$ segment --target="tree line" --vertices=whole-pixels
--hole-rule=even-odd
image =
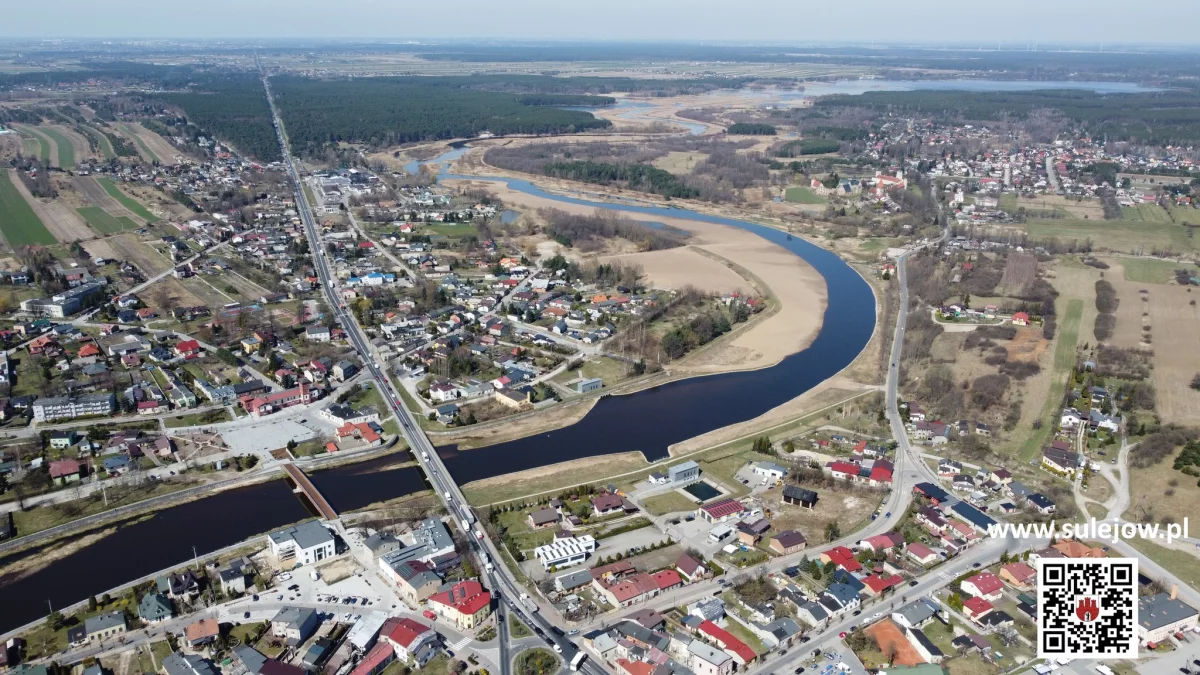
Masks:
[[[624,183],[631,189],[657,194],[670,198],[691,198],[699,196],[699,191],[683,183],[672,173],[646,164],[617,164],[587,161],[564,161],[546,164],[542,170],[545,175],[558,178],[596,184],[609,185],[616,183]]]
[[[602,239],[617,237],[636,243],[643,250],[657,250],[682,246],[686,241],[688,234],[675,228],[658,228],[620,216],[611,211],[599,210],[590,215],[574,214],[556,209],[539,209],[539,216],[548,222],[547,231],[554,239],[565,246],[578,248],[585,251],[599,249]]]
[[[776,127],[770,124],[763,123],[743,122],[737,122],[727,127],[727,133],[733,135],[775,135],[777,132]]]

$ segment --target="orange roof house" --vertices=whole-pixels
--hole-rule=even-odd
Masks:
[[[1061,552],[1065,556],[1069,558],[1101,558],[1105,557],[1104,551],[1100,548],[1094,548],[1080,542],[1072,540],[1057,543],[1052,547]]]

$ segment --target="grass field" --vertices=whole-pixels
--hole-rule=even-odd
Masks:
[[[29,134],[37,142],[37,155],[40,161],[43,166],[49,166],[51,161],[51,148],[49,140],[44,136],[36,132],[30,131]]]
[[[1193,588],[1200,587],[1200,561],[1188,552],[1167,548],[1154,543],[1149,540],[1137,537],[1126,540],[1133,546],[1163,568],[1177,577],[1182,581]]]
[[[111,234],[119,232],[127,228],[124,223],[99,207],[93,206],[78,208],[77,211],[88,223],[92,227],[104,234]],[[127,218],[123,219],[130,224],[129,230],[137,227]]]
[[[674,512],[693,511],[697,508],[696,502],[674,490],[663,494],[654,496],[644,500],[643,505],[650,514],[656,516]]]
[[[76,164],[75,160],[74,149],[70,140],[60,132],[54,129],[46,127],[39,130],[53,140],[57,147],[58,161],[59,166],[65,170],[73,170]]]
[[[122,124],[122,128],[128,137],[132,138],[141,151],[145,153],[148,158],[155,162],[161,162],[160,158],[151,150],[140,136],[131,128],[129,124]]]
[[[431,234],[435,234],[450,238],[461,238],[469,236],[478,236],[478,230],[473,224],[467,223],[445,223],[441,224],[427,224],[423,229]]]
[[[790,187],[785,190],[784,200],[791,202],[805,204],[823,204],[827,203],[826,198],[818,195],[809,188],[800,186],[795,187]]]
[[[1050,434],[1058,425],[1054,423],[1063,398],[1059,394],[1075,365],[1076,349],[1083,310],[1083,300],[1073,299],[1067,303],[1066,310],[1060,318],[1052,368],[1051,389],[1039,417],[1043,422],[1042,428],[1033,430],[1021,447],[1020,456],[1024,462],[1034,458],[1046,443]]]
[[[81,124],[80,129],[98,143],[103,159],[108,160],[117,157],[110,141],[101,131],[89,125]]]
[[[1182,252],[1194,251],[1200,248],[1197,242],[1187,236],[1187,228],[1167,221],[1151,220],[1101,220],[1064,218],[1066,219],[1030,219],[1025,228],[1032,239],[1039,240],[1054,238],[1066,242],[1091,240],[1096,248],[1127,252],[1151,252],[1156,250]]]
[[[8,171],[0,171],[0,230],[11,247],[40,244],[41,245],[51,245],[56,243],[55,239],[12,183]]]
[[[109,194],[131,212],[150,223],[155,223],[158,219],[140,203],[123,192],[107,177],[100,176],[95,179]]]
[[[1188,269],[1194,274],[1200,273],[1200,268],[1192,264],[1145,258],[1127,258],[1120,261],[1124,271],[1124,276],[1127,281],[1138,283],[1165,284],[1173,280],[1175,269]]]
[[[1171,219],[1167,211],[1157,204],[1139,204],[1129,207],[1122,207],[1122,219],[1137,222],[1171,222]]]

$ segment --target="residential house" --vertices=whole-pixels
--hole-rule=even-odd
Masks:
[[[1106,557],[1105,553],[1101,547],[1091,547],[1076,540],[1069,540],[1056,543],[1051,547],[1061,552],[1066,558],[1101,558]]]
[[[959,587],[967,594],[980,597],[993,602],[999,601],[1003,594],[1003,585],[999,577],[990,572],[981,572],[961,582]]]
[[[380,632],[393,647],[397,659],[416,668],[422,667],[437,654],[439,638],[438,634],[427,626],[408,618],[390,619]]]
[[[697,517],[706,522],[713,524],[739,519],[745,512],[745,507],[735,499],[729,498],[718,499],[701,506],[696,513]]]
[[[321,622],[319,613],[311,608],[305,608],[287,607],[279,611],[271,620],[271,634],[276,637],[284,639],[288,645],[295,646],[305,642],[317,629]]]
[[[1082,466],[1083,458],[1077,453],[1057,448],[1051,446],[1043,450],[1042,461],[1043,466],[1057,472],[1071,475]]]
[[[531,528],[536,530],[551,527],[557,524],[561,518],[559,512],[554,509],[548,507],[530,513],[527,520]]]
[[[213,642],[220,636],[220,626],[218,620],[214,618],[204,618],[186,626],[184,631],[185,637],[190,648],[195,649]]]
[[[937,609],[933,606],[932,602],[919,599],[908,603],[892,613],[890,618],[903,628],[919,628],[925,625],[933,619],[937,613]]]
[[[984,598],[977,596],[973,596],[964,601],[963,606],[963,613],[970,619],[977,622],[985,615],[994,609],[994,605]]]
[[[1021,562],[1013,562],[1001,566],[998,576],[1007,583],[1019,589],[1028,589],[1032,587],[1036,579],[1036,570],[1028,564]]]
[[[124,612],[120,611],[114,611],[86,618],[84,622],[84,631],[85,639],[88,644],[99,643],[125,634],[127,630],[127,624]]]
[[[271,533],[267,537],[272,553],[276,560],[282,562],[293,561],[301,566],[311,564],[335,556],[335,538],[319,521],[309,521],[286,529]]]
[[[906,553],[908,557],[923,566],[933,565],[941,560],[941,556],[937,552],[925,545],[919,542],[915,542],[908,545]]]
[[[770,542],[769,547],[779,555],[786,555],[798,552],[804,549],[806,545],[806,539],[799,531],[793,530],[789,530],[780,532],[773,536]]]
[[[919,629],[913,628],[907,628],[905,631],[905,636],[907,640],[927,663],[940,663],[945,657],[938,647]]]
[[[154,625],[174,617],[174,608],[169,598],[160,593],[146,593],[141,599],[138,606],[138,616],[145,624]]]

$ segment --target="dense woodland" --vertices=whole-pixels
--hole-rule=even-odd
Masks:
[[[233,76],[225,78],[207,80],[196,92],[163,94],[157,97],[182,109],[190,122],[228,142],[240,152],[263,161],[276,161],[281,159],[281,153],[264,90],[260,81],[252,76]]]
[[[364,143],[375,148],[428,140],[472,137],[486,131],[497,135],[518,134],[555,134],[607,128],[612,124],[583,111],[559,109],[543,105],[544,96],[536,96],[537,105],[524,105],[512,94],[473,89],[461,82],[444,78],[428,81],[423,78],[371,78],[351,80],[317,80],[289,76],[272,79],[272,87],[294,150],[313,155],[331,144],[342,142]]]
[[[1153,93],[1123,94],[1103,94],[1082,90],[1036,90],[1015,92],[916,91],[869,92],[859,95],[838,95],[822,97],[814,102],[814,114],[841,109],[866,109],[879,113],[890,113],[920,111],[923,115],[938,114],[965,121],[981,121],[1028,118],[1042,111],[1053,110],[1080,125],[1089,133],[1113,141],[1123,140],[1158,145],[1200,141],[1200,92],[1176,90]]]
[[[699,196],[699,191],[684,184],[673,173],[645,164],[615,164],[590,161],[566,161],[549,163],[542,167],[542,172],[547,176],[581,182],[605,185],[622,184],[629,189],[656,194],[670,198],[690,198]]]
[[[775,135],[777,132],[776,127],[770,124],[763,123],[741,122],[737,122],[727,127],[727,133],[734,135]]]

